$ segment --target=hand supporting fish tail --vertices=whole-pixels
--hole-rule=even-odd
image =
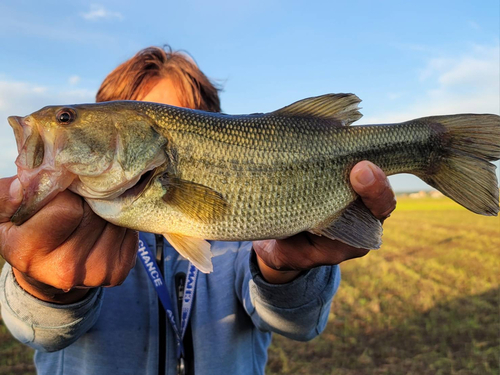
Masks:
[[[254,241],[253,248],[257,255],[257,260],[262,274],[265,280],[271,283],[280,284],[292,281],[303,271],[323,265],[331,265],[338,264],[344,261],[366,255],[370,250],[352,247],[339,241],[329,239],[325,236],[318,236],[308,232],[303,232],[285,239]],[[396,199],[389,182],[383,171],[371,162],[362,161],[353,168],[350,175],[351,183],[354,189],[360,196],[363,202],[377,219],[384,221],[396,207]]]

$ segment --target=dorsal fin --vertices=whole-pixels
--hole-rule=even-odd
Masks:
[[[362,114],[358,110],[358,105],[361,101],[356,95],[342,93],[338,94],[328,94],[316,97],[309,98],[301,100],[271,113],[272,115],[321,118],[336,121],[340,121],[342,125],[347,126],[361,118]]]

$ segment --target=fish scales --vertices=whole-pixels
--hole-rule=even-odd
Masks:
[[[168,127],[179,156],[177,169],[181,178],[208,186],[221,193],[231,205],[223,218],[213,223],[196,222],[179,212],[171,212],[162,220],[174,223],[172,229],[193,236],[216,240],[239,240],[283,237],[315,227],[337,214],[357,197],[348,182],[350,168],[360,161],[369,158],[390,174],[413,170],[426,164],[428,144],[433,131],[422,125],[389,126],[331,127],[324,126],[320,141],[313,141],[315,129],[323,124],[315,119],[300,119],[286,122],[266,115],[244,116],[236,118],[232,116],[213,116],[213,121],[205,121],[202,130],[192,125],[202,122],[191,112],[180,109],[173,115],[169,113],[163,118],[155,111],[157,125]],[[252,137],[263,127],[271,139]],[[414,156],[410,161],[405,157],[409,154]],[[274,151],[261,152],[272,147]]]

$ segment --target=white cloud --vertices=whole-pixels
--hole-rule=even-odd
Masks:
[[[105,9],[104,6],[97,4],[92,4],[89,11],[85,13],[81,13],[81,16],[85,19],[91,21],[95,21],[101,19],[113,19],[113,18],[122,20],[123,19],[123,15],[119,12],[115,12],[111,11]]]
[[[62,91],[49,87],[45,87],[25,82],[11,81],[4,79],[0,80],[0,177],[10,176],[16,174],[16,168],[14,163],[17,156],[17,150],[14,136],[12,130],[7,121],[7,117],[11,115],[17,115],[24,116],[47,105],[62,104],[69,104],[87,102],[94,102],[94,91],[82,89],[78,90]]]
[[[477,56],[465,56],[457,61],[451,61],[441,69],[439,77],[439,83],[448,88],[463,86],[469,86],[478,89],[486,89],[492,86],[497,86],[500,78],[500,66],[499,55],[500,51],[498,47],[485,51],[481,51]]]
[[[81,79],[78,75],[74,75],[70,77],[69,78],[68,80],[69,84],[73,85],[77,85],[81,80]]]
[[[445,69],[452,64],[453,64],[454,60],[455,59],[447,58],[433,58],[428,62],[426,67],[425,68],[421,70],[420,77],[420,81],[424,81],[430,79],[435,73]]]
[[[422,94],[415,88],[413,100],[396,111],[388,111],[384,108],[380,113],[362,118],[359,124],[394,123],[432,115],[439,115],[461,113],[489,113],[500,114],[500,47],[474,46],[469,53],[454,57],[430,59],[422,71],[419,78],[422,84],[429,84],[432,88]],[[397,175],[390,178],[392,184],[397,191],[413,191],[430,188],[413,175]],[[498,169],[496,177],[500,179],[500,162],[494,162]],[[392,93],[387,93],[390,98]]]
[[[383,123],[403,121],[424,116],[470,112],[475,113],[500,113],[500,47],[474,46],[469,53],[454,57],[438,58],[430,59],[427,64],[421,71],[419,76],[421,84],[430,87],[422,95],[416,88],[412,100],[407,105],[392,112],[385,111],[362,119],[362,123]],[[388,97],[392,98],[393,93],[388,93]]]

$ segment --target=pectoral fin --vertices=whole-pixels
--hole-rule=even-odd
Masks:
[[[209,273],[213,271],[213,267],[211,259],[212,258],[212,254],[210,250],[211,246],[210,243],[205,240],[176,234],[164,234],[164,236],[167,240],[180,254],[186,258],[203,273]]]
[[[166,203],[176,207],[186,215],[194,219],[207,223],[211,223],[224,215],[227,209],[227,203],[220,193],[206,186],[189,181],[184,180],[168,174],[163,174],[159,180],[167,191],[163,198]]]
[[[323,235],[329,238],[338,240],[354,247],[368,249],[377,249],[381,246],[382,227],[381,223],[362,202],[359,198],[350,204],[340,216],[329,226],[325,228],[311,230],[312,233]]]

